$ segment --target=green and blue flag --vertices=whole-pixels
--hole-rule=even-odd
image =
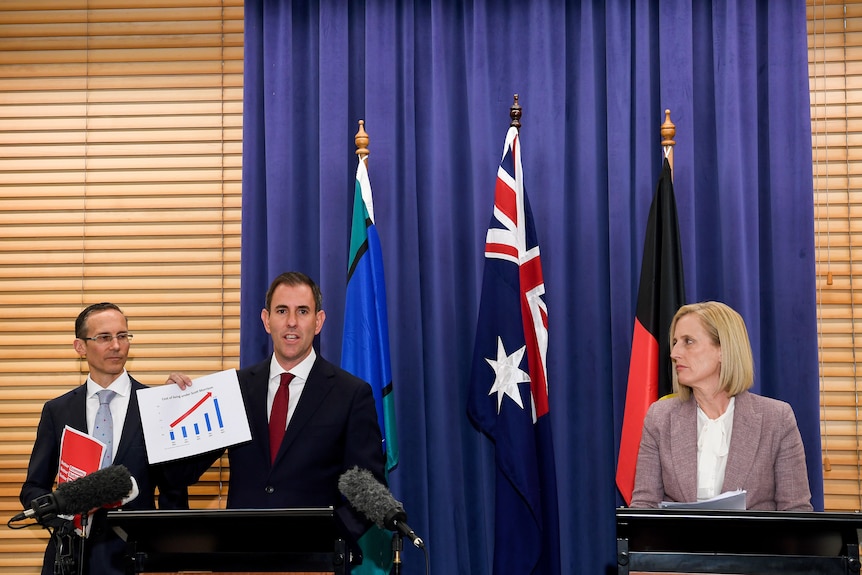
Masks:
[[[382,433],[387,475],[398,463],[399,455],[392,387],[387,306],[381,245],[375,224],[371,186],[364,158],[359,158],[354,195],[342,351],[342,368],[371,384],[376,405],[379,426]],[[364,575],[387,573],[391,570],[391,534],[373,526],[360,541],[364,559],[362,564],[353,568],[352,573]]]

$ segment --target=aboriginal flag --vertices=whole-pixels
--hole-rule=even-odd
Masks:
[[[635,319],[625,407],[616,478],[616,483],[627,505],[631,502],[638,453],[644,419],[649,406],[658,399],[672,392],[669,334],[670,324],[675,313],[685,302],[683,266],[677,214],[670,164],[665,158],[662,171],[650,209],[646,232]]]

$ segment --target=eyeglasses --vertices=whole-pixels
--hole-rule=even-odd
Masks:
[[[130,342],[133,338],[133,334],[129,333],[120,333],[115,335],[107,334],[101,334],[91,337],[84,337],[79,339],[94,341],[99,344],[108,344],[113,341],[114,337],[121,344]]]

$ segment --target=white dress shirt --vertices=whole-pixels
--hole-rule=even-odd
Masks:
[[[698,453],[697,484],[697,497],[699,501],[714,497],[722,492],[732,430],[735,399],[732,397],[725,413],[713,420],[708,417],[698,405],[697,412],[697,449]]]
[[[288,426],[300,398],[309,374],[316,359],[316,353],[312,347],[311,354],[288,372],[294,375],[289,385],[289,401],[286,426]],[[281,374],[287,372],[281,366],[273,355],[271,359],[269,374],[269,380],[267,396],[267,413],[271,414],[272,407],[276,393],[280,385]]]
[[[116,455],[131,397],[132,390],[131,381],[128,373],[124,370],[108,387],[104,388],[92,380],[89,375],[86,383],[87,389],[86,414],[88,434],[93,435],[96,415],[99,407],[99,397],[95,394],[103,389],[113,390],[116,394],[109,404],[113,423],[112,461]]]

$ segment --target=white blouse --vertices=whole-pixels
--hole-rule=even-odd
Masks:
[[[698,451],[697,468],[697,499],[701,501],[714,497],[722,492],[728,453],[731,439],[735,398],[732,397],[725,413],[713,420],[708,417],[698,405],[697,412],[697,447]]]

